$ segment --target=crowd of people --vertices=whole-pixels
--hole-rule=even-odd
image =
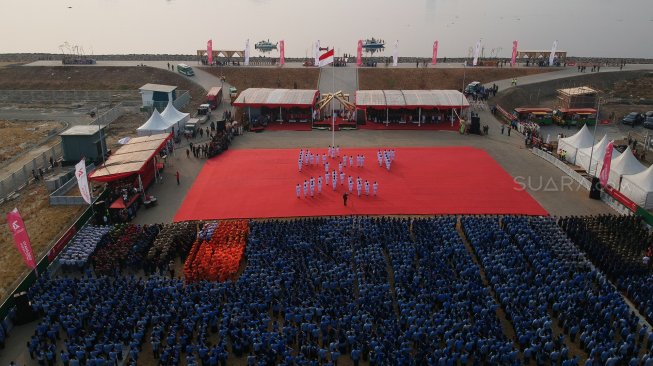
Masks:
[[[81,273],[52,277],[46,272],[28,292],[33,307],[42,317],[27,345],[31,357],[44,363],[77,365],[144,364],[177,365],[223,365],[237,361],[251,365],[336,365],[340,363],[380,365],[511,365],[526,364],[575,366],[586,360],[585,365],[649,365],[653,363],[653,333],[630,308],[605,274],[594,266],[561,229],[581,225],[572,219],[558,226],[553,218],[520,217],[461,217],[416,218],[348,217],[250,221],[191,222],[149,227],[126,225],[85,229],[81,236],[103,242],[73,267]],[[618,284],[649,319],[653,308],[651,275],[620,274]],[[236,260],[214,260],[214,253],[233,249],[248,259],[243,274],[234,278]],[[620,236],[606,232],[620,228],[614,218],[598,217],[594,229],[608,227],[594,242]],[[164,277],[170,261],[180,256],[186,260],[183,279],[173,273]],[[146,270],[144,276],[136,276],[124,262]],[[103,258],[109,267],[100,269],[97,262]],[[624,218],[624,230],[635,230]],[[506,332],[506,321],[515,333]]]
[[[377,196],[379,186],[377,181],[370,181],[362,178],[356,173],[357,177],[354,179],[352,174],[345,173],[345,170],[348,166],[356,172],[360,168],[364,168],[366,158],[365,154],[357,154],[356,156],[343,154],[341,158],[341,151],[339,146],[329,146],[326,152],[321,153],[305,149],[300,149],[298,160],[298,171],[302,173],[313,167],[324,166],[324,181],[320,172],[317,177],[311,176],[295,186],[295,194],[298,199],[302,197],[302,192],[304,198],[313,197],[321,195],[323,186],[328,186],[331,182],[331,190],[336,191],[339,183],[344,189],[344,204],[346,205],[346,196],[354,194],[354,187],[356,187],[356,193],[358,197],[362,197],[363,193],[367,196]],[[390,171],[391,165],[395,158],[396,154],[394,149],[382,150],[377,150],[377,160],[380,167]],[[329,169],[332,165],[333,169]]]

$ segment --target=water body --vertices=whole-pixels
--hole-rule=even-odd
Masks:
[[[558,0],[536,1],[512,0],[355,0],[237,0],[0,0],[0,53],[41,52],[61,53],[61,44],[78,45],[88,54],[166,53],[175,54],[194,54],[197,49],[205,48],[207,39],[213,39],[214,49],[243,50],[247,39],[251,40],[253,55],[258,55],[252,44],[263,39],[273,41],[286,40],[286,57],[311,57],[313,44],[318,38],[323,46],[335,47],[337,54],[355,54],[357,40],[375,36],[386,41],[386,49],[380,55],[391,56],[394,42],[398,40],[400,56],[430,57],[434,40],[439,40],[439,57],[468,56],[477,41],[481,39],[484,56],[510,57],[513,40],[518,40],[521,50],[550,50],[555,39],[559,41],[558,49],[575,56],[632,57],[653,58],[653,10],[651,0]],[[269,56],[278,56],[278,51],[272,51]]]

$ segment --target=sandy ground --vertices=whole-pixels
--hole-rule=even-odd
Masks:
[[[64,128],[64,124],[59,122],[45,121],[23,122],[13,122],[0,120],[0,129],[2,132],[0,135],[0,166],[7,161],[29,150],[44,139],[51,135],[55,134]]]
[[[83,207],[73,206],[50,206],[46,187],[41,183],[33,183],[21,192],[19,197],[15,200],[6,202],[0,205],[0,212],[6,213],[18,207],[28,231],[35,257],[39,259],[44,255],[51,241],[56,239],[63,231],[67,230],[73,220],[83,211]],[[22,258],[16,249],[10,231],[3,228],[0,232],[0,297],[4,298],[13,289],[12,285],[27,268],[23,263]],[[0,227],[6,228],[6,215],[0,215]]]

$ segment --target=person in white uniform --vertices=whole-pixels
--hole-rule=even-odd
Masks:
[[[370,190],[370,186],[369,181],[365,180],[365,192],[366,196],[369,196]]]
[[[296,187],[296,195],[299,200],[301,193],[301,188],[300,184],[297,184]]]
[[[303,190],[304,198],[306,198],[308,193],[308,182],[305,180],[303,184]]]
[[[315,181],[314,177],[311,177],[309,182],[310,188],[310,193],[311,197],[314,197],[315,187]]]
[[[345,173],[341,171],[339,175],[340,177],[340,184],[343,185],[344,185],[345,181]]]
[[[349,193],[352,193],[353,191],[353,180],[351,176],[349,176],[348,179],[348,185]]]
[[[318,194],[321,194],[322,188],[322,179],[321,174],[319,177],[318,175],[317,182],[317,186]]]
[[[378,183],[375,181],[373,184],[373,195],[375,196],[377,195],[378,187]]]
[[[359,198],[361,196],[362,184],[360,180],[360,178],[358,178],[357,185],[357,194]]]

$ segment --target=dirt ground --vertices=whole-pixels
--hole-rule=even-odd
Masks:
[[[202,67],[201,69],[214,75],[219,77],[224,76],[226,82],[240,90],[255,87],[261,88],[312,89],[316,89],[318,85],[319,73],[319,69],[313,68],[290,68],[286,69],[278,68],[275,69],[267,68],[228,67]]]
[[[2,132],[0,135],[0,165],[12,158],[30,149],[47,137],[57,133],[64,129],[65,125],[60,122],[49,121],[19,122],[13,122],[0,120],[0,129]]]
[[[105,129],[106,135],[107,148],[113,151],[120,147],[118,140],[124,137],[136,137],[136,129],[148,120],[148,116],[144,113],[126,113],[113,122]]]
[[[461,90],[464,72],[466,85],[474,80],[484,83],[496,80],[500,80],[553,71],[553,69],[543,68],[520,68],[516,69],[502,68],[471,68],[464,68],[421,69],[393,69],[379,68],[359,69],[359,89],[366,90],[389,89],[415,89],[419,90],[430,89],[444,89]]]
[[[28,232],[35,257],[39,259],[43,256],[51,241],[56,239],[70,226],[72,222],[84,209],[80,206],[49,206],[48,193],[43,183],[31,183],[33,184],[20,192],[20,197],[12,201],[5,202],[0,205],[0,212],[6,213],[18,207]],[[8,229],[2,229],[0,233],[0,298],[4,298],[13,289],[11,286],[27,268],[24,264],[21,256],[15,247],[12,237]],[[7,223],[4,213],[0,218],[0,227],[7,228]]]

